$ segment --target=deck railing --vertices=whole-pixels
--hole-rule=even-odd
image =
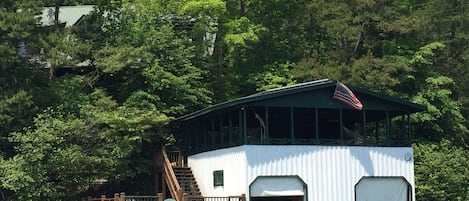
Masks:
[[[211,197],[193,196],[186,196],[185,198],[186,200],[184,201],[245,201],[245,194],[244,194],[240,196],[236,196],[218,197]]]
[[[169,161],[173,167],[181,167],[183,166],[182,161],[182,156],[181,151],[168,151],[170,152],[166,152],[167,157]]]
[[[85,198],[81,200],[83,201],[163,201],[164,199],[163,194],[161,193],[157,194],[159,195],[151,196],[129,195],[127,195],[123,192],[121,193],[116,193],[115,192],[114,197],[106,197],[106,195],[102,195],[101,197],[97,198]],[[184,196],[184,200],[182,201],[246,201],[244,193],[243,195],[239,196],[216,197],[212,197],[192,196]]]
[[[131,195],[127,195],[123,192],[121,193],[116,193],[115,192],[114,197],[107,198],[106,195],[102,195],[101,197],[97,198],[85,198],[81,200],[83,201],[163,201],[163,194],[161,193],[157,194],[159,195],[151,196],[147,196]]]

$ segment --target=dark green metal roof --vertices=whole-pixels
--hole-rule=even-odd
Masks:
[[[293,97],[299,94],[315,91],[327,90],[330,91],[337,85],[337,81],[325,79],[313,81],[277,88],[257,93],[247,96],[221,103],[213,105],[186,115],[180,117],[175,120],[177,122],[190,120],[213,113],[227,110],[231,108],[242,107],[249,104],[253,104],[257,102],[267,102],[274,99],[282,97],[288,100],[289,96]],[[359,98],[363,104],[364,99],[374,99],[374,102],[383,103],[382,107],[374,105],[375,107],[382,108],[382,110],[389,110],[388,105],[392,103],[394,110],[405,111],[405,113],[412,113],[426,110],[424,106],[416,104],[397,98],[378,93],[373,92],[366,90],[348,86]],[[335,108],[339,108],[343,106],[332,105]],[[364,102],[364,109],[367,109],[367,104]],[[326,106],[331,107],[330,103]],[[293,100],[291,105],[295,104]],[[321,108],[321,105],[316,107]]]

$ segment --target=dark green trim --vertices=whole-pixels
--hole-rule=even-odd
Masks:
[[[333,90],[336,85],[337,81],[335,81],[324,79],[290,86],[273,89],[229,101],[217,104],[200,110],[177,118],[174,122],[187,121],[210,113],[217,112],[224,110],[229,110],[229,108],[234,108],[239,107],[242,105],[252,104],[266,100],[278,97],[301,93],[311,91],[315,91],[323,89],[330,88],[327,90]],[[398,111],[410,113],[424,111],[425,107],[421,105],[416,104],[397,98],[392,97],[382,94],[373,92],[358,88],[350,87],[349,87],[353,92],[369,96],[383,101],[382,102],[394,103],[399,109]]]

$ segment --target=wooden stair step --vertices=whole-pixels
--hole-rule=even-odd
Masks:
[[[192,170],[188,167],[173,167],[173,170],[175,174],[177,180],[184,193],[186,193],[190,196],[195,198],[191,199],[191,200],[195,201],[199,199],[195,196],[201,196],[202,195],[198,186],[195,178],[194,178]]]

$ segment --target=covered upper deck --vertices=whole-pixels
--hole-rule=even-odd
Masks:
[[[323,145],[350,145],[373,146],[409,146],[411,137],[410,114],[424,110],[424,107],[401,99],[357,88],[350,88],[353,93],[360,101],[363,106],[360,110],[333,98],[338,82],[325,79],[290,86],[273,89],[237,99],[214,105],[178,118],[173,123],[178,128],[177,135],[181,141],[187,145],[188,152],[192,153],[246,144],[300,144]]]

